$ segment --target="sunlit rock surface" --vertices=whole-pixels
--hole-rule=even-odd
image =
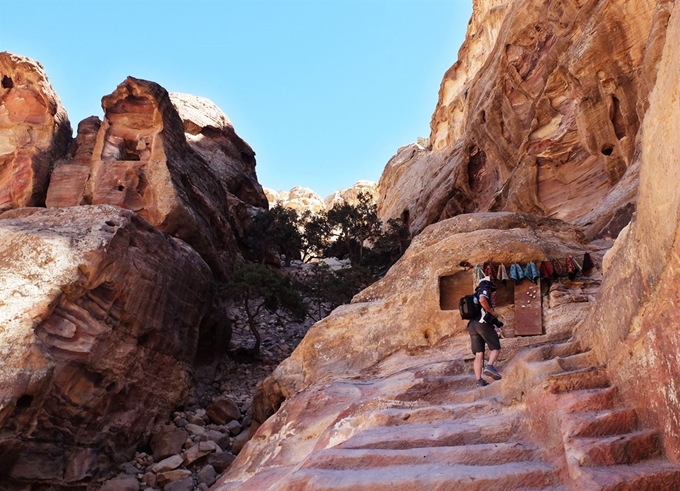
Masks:
[[[676,460],[680,460],[680,416],[678,396],[680,384],[680,332],[677,328],[680,311],[680,243],[678,238],[680,219],[680,196],[676,184],[680,178],[680,141],[676,136],[680,123],[680,87],[677,82],[680,65],[678,50],[680,43],[680,12],[676,4],[668,28],[668,37],[661,61],[657,84],[650,98],[650,106],[643,127],[639,198],[636,217],[607,256],[603,294],[598,300],[600,307],[592,311],[579,332],[585,341],[594,346],[602,360],[607,360],[611,375],[628,403],[637,409],[643,421],[662,430],[665,444]]]
[[[183,242],[160,232],[130,211],[107,205],[56,209],[23,208],[0,214],[0,417],[0,482],[29,483],[76,485],[105,476],[117,464],[130,458],[137,446],[147,438],[153,426],[181,401],[188,382],[187,369],[194,357],[199,326],[210,304],[212,293],[211,271],[199,255]]]
[[[0,211],[18,207],[43,205],[49,179],[49,175],[55,161],[67,153],[71,137],[71,128],[66,112],[40,64],[28,58],[3,51],[0,55]]]
[[[556,4],[530,0],[517,2],[477,1],[458,60],[444,76],[432,120],[429,150],[415,145],[401,148],[387,165],[379,183],[380,192],[379,209],[382,218],[408,217],[412,232],[420,232],[427,225],[463,212],[508,210],[546,215],[582,225],[589,237],[615,236],[632,215],[637,187],[636,144],[655,76],[672,2],[649,0],[631,3],[561,1]]]
[[[47,198],[47,207],[58,207],[95,204],[113,204],[134,211],[160,230],[184,240],[200,253],[217,277],[224,278],[229,275],[239,254],[238,241],[244,235],[250,207],[266,206],[266,199],[254,176],[254,154],[248,145],[237,137],[225,116],[213,105],[204,99],[176,95],[175,100],[185,119],[184,123],[165,89],[156,83],[128,77],[112,94],[103,98],[104,120],[100,125],[96,119],[88,118],[79,125],[76,151],[72,159],[60,161],[52,176]],[[191,142],[187,143],[185,130],[189,132]],[[204,116],[199,113],[202,108],[208,111]]]
[[[351,187],[333,192],[323,200],[319,195],[309,188],[297,186],[288,191],[277,191],[265,188],[265,193],[269,203],[270,208],[279,204],[285,207],[293,209],[300,213],[307,211],[317,214],[331,209],[336,205],[340,205],[347,203],[351,205],[358,204],[357,197],[360,193],[364,193],[368,195],[371,203],[375,203],[378,196],[378,192],[377,185],[370,181],[363,180],[357,182]]]

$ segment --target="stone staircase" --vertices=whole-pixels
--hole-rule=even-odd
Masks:
[[[542,461],[537,448],[522,439],[519,432],[523,411],[518,407],[501,410],[495,398],[484,398],[474,402],[464,402],[452,405],[433,405],[412,409],[392,408],[378,412],[371,420],[386,424],[359,431],[339,445],[316,452],[287,480],[284,490],[349,491],[444,490],[476,491],[509,489],[536,490],[567,490],[559,485],[554,466]],[[478,389],[468,389],[470,395],[480,395]],[[433,420],[435,413],[443,418]]]
[[[582,351],[578,343],[572,342],[543,346],[530,351],[523,356],[524,365],[538,382],[528,398],[530,413],[549,414],[544,423],[556,431],[551,433],[562,439],[558,442],[545,441],[547,445],[562,444],[566,463],[565,481],[576,491],[663,491],[680,490],[680,467],[665,460],[660,436],[658,432],[640,427],[635,410],[622,406],[615,387],[611,386],[605,366],[597,366],[593,352]]]
[[[544,338],[505,340],[504,350],[513,355],[499,365],[504,378],[482,388],[475,388],[470,365],[460,359],[437,361],[424,366],[406,366],[400,371],[377,372],[359,382],[363,396],[345,409],[331,425],[320,430],[311,453],[301,460],[283,459],[287,463],[259,471],[245,481],[224,482],[219,491],[476,491],[680,491],[680,468],[665,459],[660,435],[655,431],[641,427],[635,411],[622,405],[616,387],[611,386],[605,367],[598,365],[593,352],[585,350],[575,341]]]

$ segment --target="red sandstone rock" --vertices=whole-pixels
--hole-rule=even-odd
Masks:
[[[89,118],[80,125],[76,151],[73,159],[60,162],[53,175],[48,192],[47,207],[56,207],[91,204],[112,204],[135,211],[155,227],[187,242],[200,254],[219,278],[227,278],[239,253],[237,240],[243,237],[249,218],[249,206],[266,207],[266,199],[254,173],[254,152],[235,133],[224,117],[208,116],[202,119],[196,116],[197,107],[184,104],[183,100],[194,101],[189,95],[175,100],[187,118],[183,123],[167,92],[156,83],[128,77],[112,94],[103,98],[104,120],[97,130],[97,119]],[[185,133],[185,123],[192,139],[188,145]]]
[[[662,57],[656,86],[649,100],[649,109],[645,118],[641,143],[640,189],[636,218],[624,232],[606,258],[606,273],[601,293],[597,300],[598,307],[593,309],[578,333],[583,342],[593,346],[602,361],[608,361],[611,379],[619,386],[624,402],[636,409],[643,422],[662,431],[665,448],[676,461],[680,460],[680,422],[677,397],[680,384],[680,332],[677,327],[680,316],[680,242],[678,238],[680,219],[680,195],[676,186],[680,177],[680,141],[677,137],[677,130],[680,126],[680,88],[677,82],[680,65],[677,49],[680,44],[680,10],[676,3],[668,27],[668,35]]]
[[[637,174],[635,154],[640,125],[654,81],[671,2],[650,0],[636,2],[633,15],[628,4],[564,1],[557,5],[534,0],[517,2],[477,1],[458,60],[445,75],[440,88],[439,101],[431,121],[430,150],[414,145],[402,148],[387,165],[380,181],[379,213],[383,219],[407,216],[415,234],[427,225],[463,212],[506,210],[542,214],[582,225],[591,238],[603,232],[615,237],[632,210],[619,217],[616,210],[635,201]]]
[[[40,64],[28,58],[2,51],[0,55],[0,211],[18,207],[43,205],[49,179],[49,175],[55,161],[66,154],[71,140],[71,128],[66,112]]]
[[[183,242],[157,231],[134,213],[111,205],[54,209],[25,208],[9,211],[0,216],[0,359],[0,474],[21,482],[78,483],[105,478],[111,466],[130,457],[138,445],[148,437],[154,424],[182,400],[188,381],[186,370],[194,357],[200,321],[204,318],[212,297],[212,275],[203,260]]]

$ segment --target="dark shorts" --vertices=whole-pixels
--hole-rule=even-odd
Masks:
[[[468,324],[468,329],[471,339],[471,345],[472,353],[485,352],[485,343],[491,351],[501,349],[499,337],[495,330],[493,325],[486,323],[481,323],[472,319]]]

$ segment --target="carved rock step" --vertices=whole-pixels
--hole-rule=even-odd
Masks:
[[[429,405],[424,407],[408,408],[390,408],[375,412],[370,416],[373,426],[394,426],[407,424],[430,423],[434,421],[451,421],[464,418],[474,418],[497,413],[501,410],[497,402],[489,399],[483,399],[475,402],[447,405]]]
[[[653,460],[631,465],[625,465],[594,467],[578,467],[578,475],[572,474],[575,491],[676,491],[680,489],[680,467],[663,460]]]
[[[384,467],[361,469],[350,471],[339,470],[303,469],[292,475],[290,480],[280,489],[287,491],[410,491],[418,490],[441,491],[455,490],[460,491],[517,490],[546,490],[556,482],[552,467],[540,462],[514,462],[506,464],[490,466],[444,465],[434,464]]]
[[[564,437],[601,437],[613,435],[619,435],[632,432],[637,429],[637,416],[635,410],[630,408],[625,408],[621,409],[614,409],[595,412],[585,411],[565,414],[562,418],[562,433]]]
[[[417,401],[420,403],[437,404],[444,404],[449,402],[451,398],[451,394],[476,388],[474,376],[467,374],[462,375],[446,376],[430,376],[416,379],[413,384],[403,393],[398,398],[402,400]]]
[[[602,388],[586,389],[559,394],[559,406],[566,412],[589,411],[598,411],[606,409],[612,409],[620,403],[618,396],[618,389],[614,386],[610,386]]]
[[[663,454],[659,435],[656,431],[644,430],[624,435],[618,435],[605,438],[580,438],[572,440],[566,447],[567,459],[575,465],[593,467],[598,466],[628,465],[659,457]]]
[[[580,371],[592,369],[596,362],[594,353],[589,351],[566,357],[558,357],[544,360],[530,361],[526,363],[526,368],[537,380],[552,375],[560,374],[566,372]]]
[[[396,427],[382,427],[367,429],[353,436],[339,446],[340,448],[373,449],[401,449],[450,446],[508,442],[516,433],[518,424],[517,419],[513,417],[490,416],[477,418],[473,420],[460,420],[437,422],[429,424],[409,424]]]
[[[331,448],[312,454],[302,467],[331,470],[371,468],[407,465],[439,464],[444,465],[496,465],[513,462],[537,460],[537,451],[535,447],[520,442],[515,443],[494,443],[471,445],[456,447],[435,447],[413,448],[400,450],[380,449],[361,449]]]
[[[553,394],[557,394],[579,390],[610,387],[610,383],[605,367],[600,366],[566,372],[549,376],[543,381],[545,389]]]

